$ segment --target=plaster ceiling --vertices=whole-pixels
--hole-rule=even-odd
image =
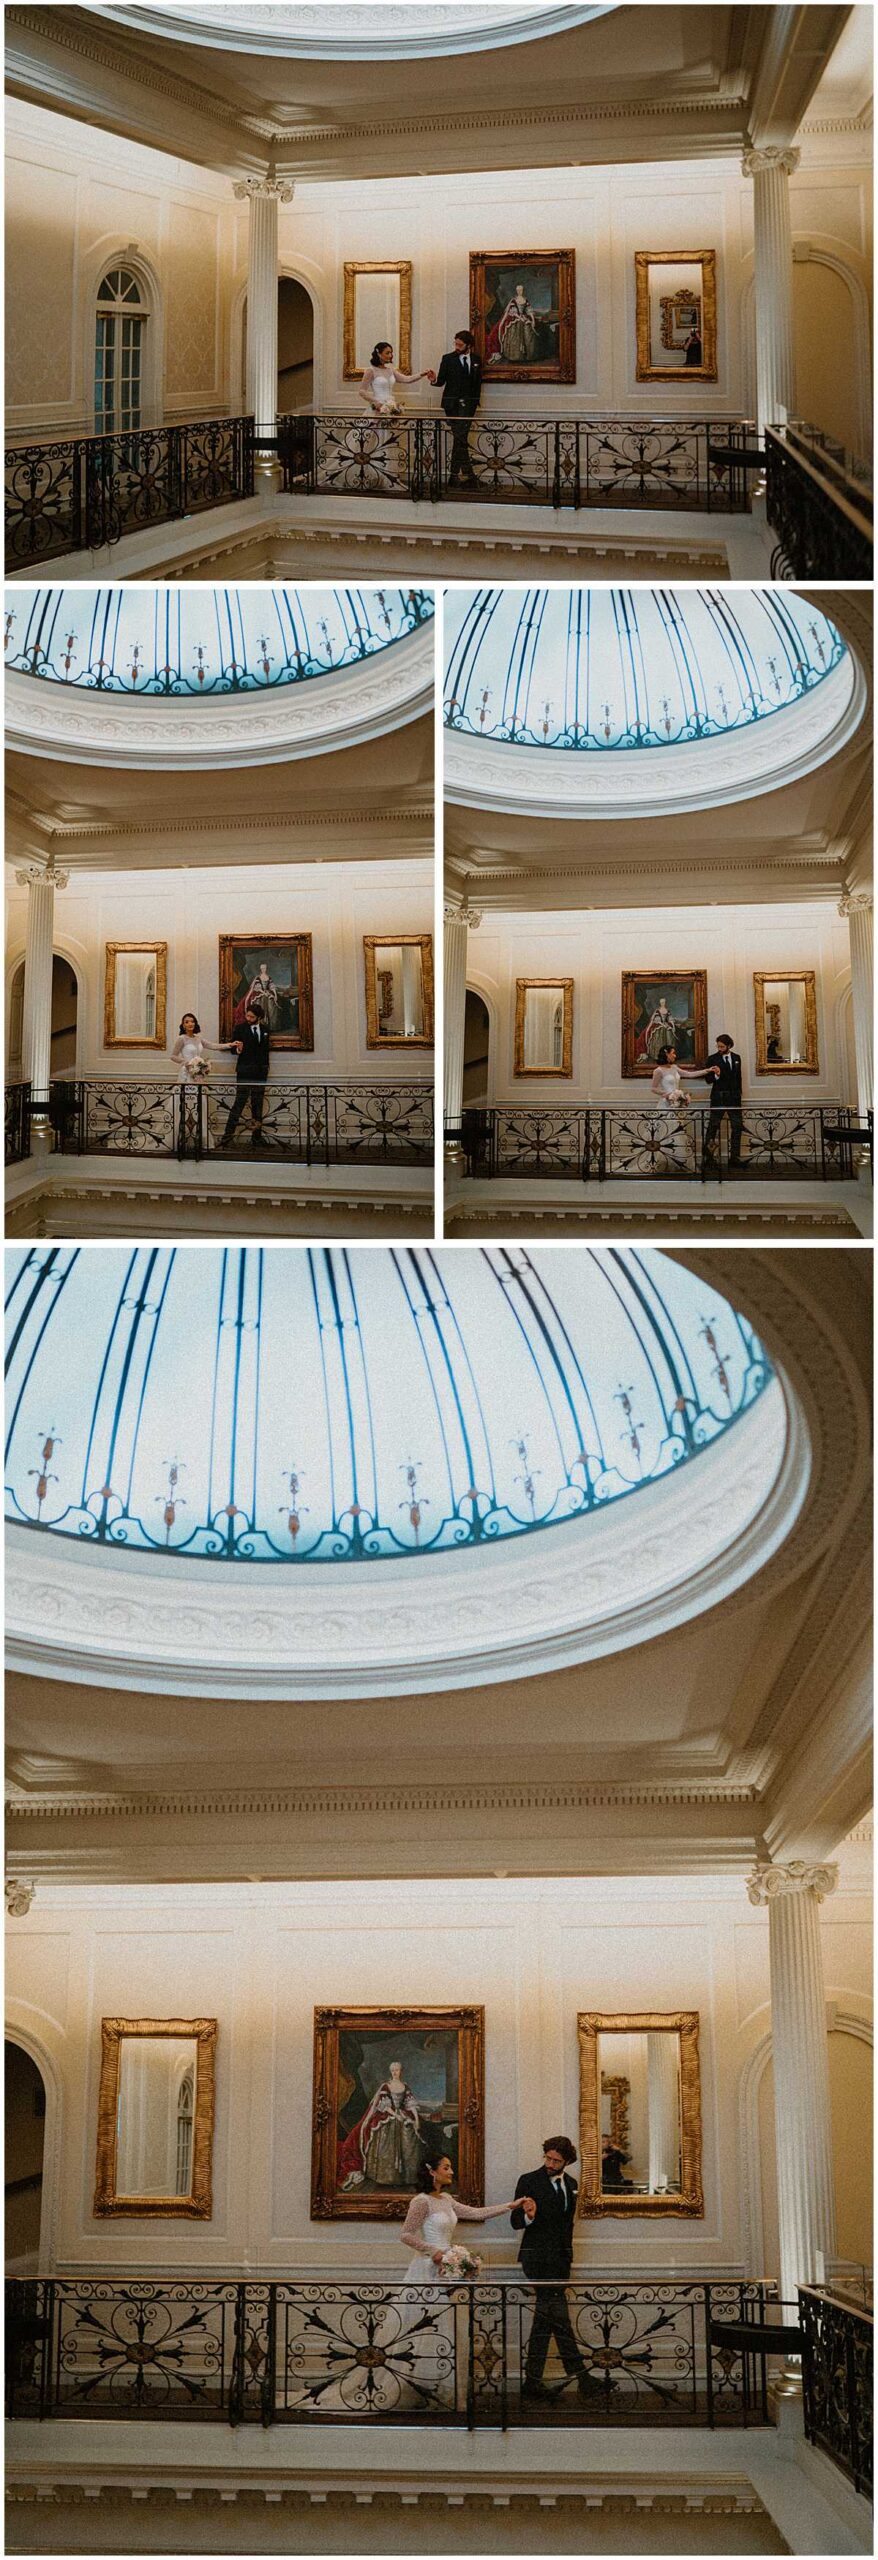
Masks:
[[[256,50],[208,47],[111,20],[100,11],[63,5],[16,7],[7,11],[7,78],[14,93],[220,170],[263,169],[273,144],[279,172],[320,177],[386,174],[389,152],[396,175],[425,170],[562,165],[565,161],[737,154],[745,143],[788,142],[796,131],[850,12],[815,0],[804,10],[705,5],[656,6],[642,0],[530,42],[506,44],[490,53],[488,78],[467,53],[445,55],[438,103],[435,69],[426,58],[394,62],[391,90],[386,61],[269,57]]]
[[[225,767],[222,772],[159,769],[146,758],[131,766],[50,759],[14,750],[6,752],[7,860],[54,854],[65,866],[82,871],[163,868],[182,861],[190,866],[244,861],[426,856],[433,851],[433,722],[423,717],[394,732],[389,777],[387,737],[295,760]],[[143,769],[150,771],[148,795],[143,790]]]

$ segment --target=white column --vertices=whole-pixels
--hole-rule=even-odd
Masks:
[[[32,862],[16,873],[17,884],[28,889],[22,1029],[22,1078],[31,1084],[34,1094],[43,1097],[48,1091],[51,1071],[52,976],[54,911],[55,891],[66,887],[69,874]]]
[[[834,2255],[835,2223],[825,1995],[819,1925],[819,1902],[836,1888],[838,1870],[836,1866],[795,1861],[757,1866],[747,1884],[751,1904],[768,1907],[780,2253],[781,2297],[795,2304],[797,2285],[815,2279],[818,2253]]]
[[[788,180],[800,162],[798,149],[770,147],[746,152],[743,163],[744,173],[753,177],[757,380],[757,418],[759,434],[795,411],[795,379],[793,333],[793,266]]]
[[[667,2030],[647,2031],[647,2086],[649,2154],[649,2192],[654,2194],[680,2185],[680,2125],[679,2036]]]
[[[481,923],[481,913],[470,909],[466,903],[460,908],[446,907],[444,921],[444,1115],[446,1127],[459,1125],[463,1104],[463,1088],[468,929],[476,930]]]
[[[838,913],[848,921],[850,940],[853,1022],[857,1080],[858,1111],[864,1116],[873,1106],[873,900],[870,892],[844,892],[839,904]]]
[[[249,202],[249,227],[246,357],[246,408],[254,417],[257,434],[275,435],[277,413],[278,335],[278,263],[279,203],[290,203],[294,194],[294,182],[277,179],[273,159],[264,179],[250,178],[234,183],[235,199]],[[256,477],[276,483],[279,468],[272,456],[256,454]]]

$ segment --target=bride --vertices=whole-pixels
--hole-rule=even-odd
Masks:
[[[676,1164],[688,1171],[694,1163],[695,1151],[694,1133],[689,1122],[689,1101],[683,1089],[683,1080],[707,1083],[710,1079],[704,1070],[681,1068],[677,1063],[676,1048],[662,1045],[659,1049],[651,1080],[651,1090],[657,1099],[657,1110],[666,1120],[667,1134],[663,1149],[672,1166]]]
[[[379,416],[393,416],[398,414],[397,386],[399,382],[410,384],[423,380],[435,383],[435,372],[427,369],[416,375],[402,373],[393,363],[393,348],[391,342],[378,342],[373,349],[369,364],[364,369],[359,388],[359,397]]]
[[[455,2175],[448,2155],[444,2155],[436,2162],[425,2161],[421,2176],[421,2191],[413,2197],[399,2238],[414,2253],[409,2260],[404,2281],[418,2288],[448,2285],[449,2279],[443,2272],[443,2257],[454,2244],[458,2222],[482,2223],[511,2213],[515,2199],[489,2207],[471,2207],[450,2195]],[[420,2297],[414,2297],[413,2317],[408,2324],[410,2339],[418,2323],[429,2328],[429,2344],[426,2358],[419,2357],[411,2375],[439,2399],[443,2374],[453,2383],[454,2367],[455,2309],[450,2301],[446,2312],[436,2312]]]

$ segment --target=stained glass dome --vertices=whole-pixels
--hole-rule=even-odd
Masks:
[[[446,602],[445,722],[450,731],[511,746],[586,753],[666,748],[727,737],[807,702],[841,670],[842,701],[846,702],[854,685],[849,655],[837,628],[809,600],[787,590],[571,588],[488,588],[450,593]]]
[[[590,1519],[699,1461],[763,1400],[762,1443],[774,1442],[780,1386],[750,1325],[713,1286],[661,1252],[398,1249],[393,1251],[111,1248],[96,1254],[68,1245],[9,1249],[7,1517],[38,1536],[57,1536],[121,1552],[256,1564],[360,1564],[479,1548],[560,1528],[587,1538]],[[758,1462],[749,1499],[756,1508],[764,1493]]]
[[[191,700],[265,693],[358,666],[403,640],[434,616],[433,594],[414,588],[212,588],[200,585],[149,588],[135,585],[120,587],[61,587],[10,591],[7,600],[5,644],[8,671],[91,693]]]

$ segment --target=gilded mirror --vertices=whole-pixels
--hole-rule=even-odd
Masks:
[[[635,251],[636,295],[636,380],[641,381],[681,382],[717,379],[716,286],[716,252],[709,250],[697,252]]]
[[[167,943],[114,943],[105,945],[104,1046],[165,1047],[166,1035]]]
[[[364,936],[365,982],[367,1047],[432,1047],[434,1037],[432,943],[431,935],[398,935],[385,937]]]
[[[704,2211],[701,2174],[701,2118],[697,2012],[668,2013],[581,2013],[579,2019],[580,2057],[580,2140],[582,2165],[579,2212],[591,2216],[701,2216]]]
[[[210,2218],[212,2207],[212,2165],[216,2023],[213,2019],[103,2019],[94,2213],[98,2215]]]
[[[359,380],[372,355],[374,346],[386,342],[392,345],[398,369],[405,374],[411,371],[412,287],[412,262],[349,261],[344,264],[343,377],[344,381]]]
[[[516,980],[516,995],[514,1076],[571,1077],[572,1070],[573,978]]]
[[[754,972],[757,1073],[815,1073],[819,1071],[815,972],[799,971],[776,976]]]

